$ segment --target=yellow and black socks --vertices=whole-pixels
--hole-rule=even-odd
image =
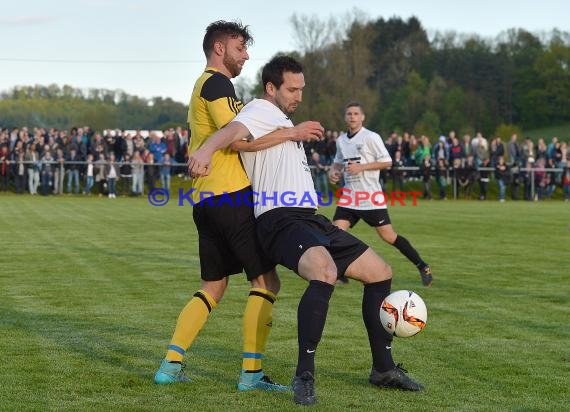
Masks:
[[[372,356],[373,365],[377,372],[385,372],[395,367],[391,352],[392,336],[385,330],[380,321],[379,316],[379,312],[380,306],[385,297],[389,295],[391,286],[391,279],[364,285],[364,291],[362,303],[362,313],[365,326],[367,330]]]
[[[181,362],[184,358],[185,353],[188,349],[206,322],[210,313],[216,306],[216,302],[206,291],[199,290],[184,308],[181,312],[178,318],[176,328],[174,333],[166,355],[166,359],[171,362]]]
[[[243,351],[242,370],[249,372],[257,372],[261,371],[262,358],[265,351],[270,330],[272,326],[272,314],[273,304],[276,298],[275,294],[270,291],[259,288],[251,288],[243,318],[243,334],[244,338]]]

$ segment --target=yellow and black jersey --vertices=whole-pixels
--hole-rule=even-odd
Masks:
[[[211,135],[231,121],[244,105],[236,96],[234,87],[229,78],[213,68],[208,67],[196,82],[193,90],[189,107],[188,120],[191,131],[189,146],[189,154],[200,148]],[[239,154],[228,149],[216,151],[212,157],[211,171],[209,176],[194,179],[192,187],[196,189],[192,194],[192,199],[196,202],[200,201],[200,193],[208,192],[219,195],[225,192],[234,192],[250,185],[249,181],[240,161]]]

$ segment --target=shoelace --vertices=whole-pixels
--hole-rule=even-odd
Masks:
[[[186,364],[185,363],[181,363],[181,368],[177,375],[178,376],[186,377],[184,370],[186,368]]]
[[[403,368],[403,364],[399,363],[396,366],[396,368],[403,372],[407,374],[408,372],[407,370]]]
[[[264,375],[260,380],[266,383],[273,385],[279,385],[277,384],[273,381],[266,375]]]

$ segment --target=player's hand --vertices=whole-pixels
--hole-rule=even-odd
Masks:
[[[188,170],[191,177],[194,178],[208,176],[211,170],[211,156],[201,149],[199,149],[191,155],[188,160]]]
[[[359,164],[361,163],[357,163],[351,162],[349,161],[345,168],[345,170],[348,174],[353,175],[355,175],[363,171],[364,169],[363,165]]]
[[[324,128],[319,122],[315,121],[305,121],[293,127],[293,130],[296,136],[291,140],[296,141],[317,141],[322,139],[324,132]]]

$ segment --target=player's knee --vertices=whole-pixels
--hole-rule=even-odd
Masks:
[[[312,255],[313,259],[301,259],[299,263],[299,275],[308,281],[317,280],[331,284],[335,284],[337,277],[337,268],[332,258],[325,256],[320,256]]]
[[[382,239],[387,243],[391,245],[392,245],[395,243],[397,236],[398,235],[394,232],[389,232],[381,235]]]
[[[280,290],[281,285],[280,280],[277,273],[275,267],[269,271],[262,274],[256,278],[252,279],[251,283],[252,287],[257,288],[265,289],[270,291],[276,295],[277,295]]]
[[[365,284],[374,283],[383,281],[388,280],[392,278],[392,270],[391,266],[385,263],[384,261],[373,267],[372,270],[367,271],[366,273],[355,277],[358,280]]]
[[[310,280],[317,280],[331,284],[335,284],[337,277],[337,267],[332,259],[323,259],[320,264],[315,266],[314,278]]]
[[[384,280],[391,279],[392,277],[392,269],[390,265],[384,262],[382,270],[380,271],[381,275],[384,279]]]
[[[269,284],[267,289],[276,295],[279,293],[281,285],[280,280],[278,277],[275,277],[270,284]]]
[[[337,271],[337,266],[333,264],[328,266],[324,272],[324,277],[322,281],[331,284],[335,284],[338,276]]]
[[[223,281],[203,281],[200,289],[203,290],[210,295],[215,302],[218,303],[222,300],[227,286],[227,282],[225,278]]]
[[[208,289],[206,288],[202,288],[216,303],[216,304],[220,302],[222,299],[224,295],[225,289],[212,288]]]
[[[365,277],[364,283],[372,283],[384,281],[392,278],[392,270],[391,266],[384,262],[382,262],[370,273],[370,277]]]

